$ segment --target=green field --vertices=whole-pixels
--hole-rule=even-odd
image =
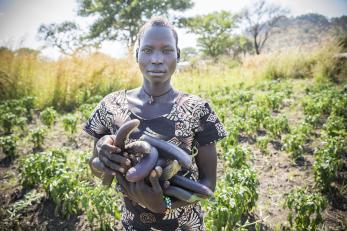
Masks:
[[[201,96],[209,101],[230,134],[218,144],[218,184],[213,198],[201,202],[205,211],[205,223],[208,230],[345,230],[347,226],[347,187],[346,183],[347,163],[347,61],[333,57],[343,49],[333,44],[327,44],[309,52],[291,50],[287,52],[246,57],[238,62],[227,57],[220,58],[218,63],[199,59],[187,69],[178,71],[173,78],[174,86],[179,90]],[[0,120],[1,124],[0,185],[0,230],[107,230],[113,225],[119,226],[121,197],[115,190],[102,187],[99,179],[92,176],[87,162],[92,150],[92,138],[82,131],[82,126],[100,99],[107,94],[118,89],[138,87],[141,83],[141,76],[134,60],[130,57],[126,59],[114,59],[98,53],[85,56],[76,56],[53,61],[41,59],[37,54],[27,53],[17,54],[4,49],[0,51],[0,79],[1,93]]]

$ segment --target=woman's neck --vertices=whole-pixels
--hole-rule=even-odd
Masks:
[[[154,84],[147,81],[144,81],[142,88],[146,94],[150,95],[155,97],[158,96],[162,95],[168,92],[173,88],[170,82],[167,82],[158,84]]]

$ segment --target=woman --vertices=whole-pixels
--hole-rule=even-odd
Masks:
[[[195,165],[188,171],[181,171],[177,174],[185,174],[192,179],[197,180],[212,190],[215,190],[217,157],[215,143],[226,136],[226,131],[216,115],[207,102],[196,96],[178,91],[171,84],[171,78],[175,70],[180,57],[180,52],[177,46],[178,42],[177,33],[171,24],[165,18],[157,17],[147,22],[141,29],[138,36],[138,48],[136,52],[136,59],[143,76],[142,86],[137,89],[116,91],[106,96],[99,104],[83,129],[95,138],[94,149],[94,161],[90,162],[93,173],[101,178],[102,174],[117,176],[117,184],[124,194],[124,205],[122,209],[122,223],[126,230],[204,230],[203,215],[199,203],[190,203],[163,196],[163,190],[160,186],[156,172],[152,171],[149,177],[150,185],[143,181],[132,183],[125,180],[123,174],[130,165],[130,160],[120,155],[113,155],[120,152],[119,148],[114,146],[111,134],[115,134],[120,126],[127,120],[136,119],[140,120],[139,130],[131,134],[129,142],[138,139],[144,133],[155,136],[172,143],[178,146],[191,155],[194,147],[198,152],[194,159]],[[95,160],[100,161],[102,165],[94,165]]]

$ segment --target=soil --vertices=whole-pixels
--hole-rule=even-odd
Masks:
[[[319,144],[310,141],[307,146],[308,151],[301,160],[294,162],[287,153],[281,151],[281,140],[275,140],[268,144],[269,155],[264,154],[259,151],[254,144],[254,140],[240,137],[241,144],[251,148],[252,152],[249,162],[256,172],[259,183],[258,191],[259,197],[255,208],[251,215],[251,220],[262,225],[260,230],[289,230],[289,225],[287,220],[288,210],[283,206],[286,195],[294,188],[298,186],[307,188],[308,193],[313,190],[314,185],[312,166],[315,158],[309,150],[314,150]],[[24,133],[23,139],[19,143],[18,149],[19,156],[10,159],[0,152],[0,231],[5,230],[79,230],[84,231],[93,229],[92,225],[87,222],[85,215],[78,215],[65,218],[55,214],[55,207],[53,202],[45,195],[34,203],[22,210],[13,218],[8,211],[14,203],[22,199],[29,189],[23,189],[19,181],[20,157],[31,153],[33,148],[26,138]],[[346,230],[347,224],[347,192],[346,188],[347,162],[346,160],[343,171],[339,173],[341,179],[335,184],[336,191],[329,199],[329,203],[323,214],[324,221],[322,230]],[[47,135],[43,149],[64,147],[86,151],[91,151],[93,140],[82,129],[82,123],[78,129],[78,133],[69,138],[64,131],[61,123],[57,122]],[[292,105],[283,109],[288,117],[290,125],[302,120],[303,116],[297,113],[293,113]],[[37,114],[28,128],[29,131],[38,126]],[[219,157],[218,166],[218,177],[223,176],[223,166]],[[347,160],[346,155],[343,159]]]

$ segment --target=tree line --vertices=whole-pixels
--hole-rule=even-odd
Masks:
[[[281,20],[290,12],[281,6],[270,3],[265,0],[259,0],[250,5],[237,13],[226,11],[213,12],[208,14],[191,17],[172,17],[172,12],[178,11],[182,12],[192,8],[195,4],[190,0],[148,0],[144,1],[126,0],[115,1],[113,0],[77,0],[78,4],[77,12],[78,16],[88,18],[93,18],[93,22],[89,27],[87,31],[83,31],[79,25],[74,22],[68,21],[58,24],[42,24],[38,31],[39,38],[45,41],[50,46],[56,47],[64,54],[68,55],[78,51],[93,47],[99,47],[103,41],[120,41],[125,43],[130,53],[135,45],[137,37],[137,33],[143,23],[149,19],[152,15],[162,15],[168,17],[177,27],[184,28],[190,33],[195,34],[197,37],[198,52],[195,48],[187,48],[182,51],[187,56],[194,56],[199,52],[216,60],[222,55],[229,55],[235,57],[249,53],[254,54],[260,54],[269,38],[276,33]],[[344,18],[342,16],[339,23],[343,25]]]

